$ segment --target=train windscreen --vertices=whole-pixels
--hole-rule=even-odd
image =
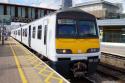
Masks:
[[[67,38],[65,37],[70,38],[86,38],[90,37],[90,38],[94,37],[98,37],[98,33],[96,23],[93,21],[80,20],[66,19],[58,19],[57,26],[57,32],[56,36],[59,38]]]

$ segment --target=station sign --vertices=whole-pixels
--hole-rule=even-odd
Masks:
[[[9,15],[0,15],[0,24],[6,25],[10,25],[11,23],[11,16]]]

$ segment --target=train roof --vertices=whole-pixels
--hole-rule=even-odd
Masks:
[[[66,8],[68,9],[64,9],[56,11],[57,14],[63,12],[74,12],[72,11],[77,12],[81,12],[85,14],[87,14],[93,16],[95,16],[82,10],[78,8]]]
[[[27,24],[25,24],[27,25],[34,22],[46,17],[47,16],[52,15],[56,14],[55,15],[65,12],[79,12],[88,16],[85,17],[94,18],[94,19],[97,18],[93,15],[82,10],[77,8],[67,8],[69,9],[64,9],[56,11],[47,15],[45,15],[45,16],[35,20]],[[22,25],[21,27],[23,27]],[[19,26],[19,28],[20,28],[20,27]],[[25,25],[24,25],[24,26],[25,26]]]

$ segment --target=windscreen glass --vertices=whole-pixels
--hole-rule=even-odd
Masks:
[[[65,37],[72,37],[76,35],[76,21],[75,20],[65,19],[60,19],[62,20],[58,20],[58,29],[57,27],[58,36]]]
[[[87,21],[79,20],[75,21],[77,20],[67,19],[59,19],[58,22],[57,27],[57,31],[56,36],[59,37],[63,38],[68,37],[68,38],[71,37],[75,37],[73,38],[78,37],[76,38],[83,37],[98,37],[97,32],[97,30],[96,25],[94,21]]]
[[[94,22],[88,21],[78,21],[78,33],[80,34],[77,34],[81,37],[96,37],[97,36],[97,32],[96,27]]]

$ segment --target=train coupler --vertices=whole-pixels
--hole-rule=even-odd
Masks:
[[[74,64],[71,70],[73,73],[74,77],[80,77],[84,76],[87,72],[86,69],[87,71],[87,65],[85,63],[81,62],[78,62]]]

